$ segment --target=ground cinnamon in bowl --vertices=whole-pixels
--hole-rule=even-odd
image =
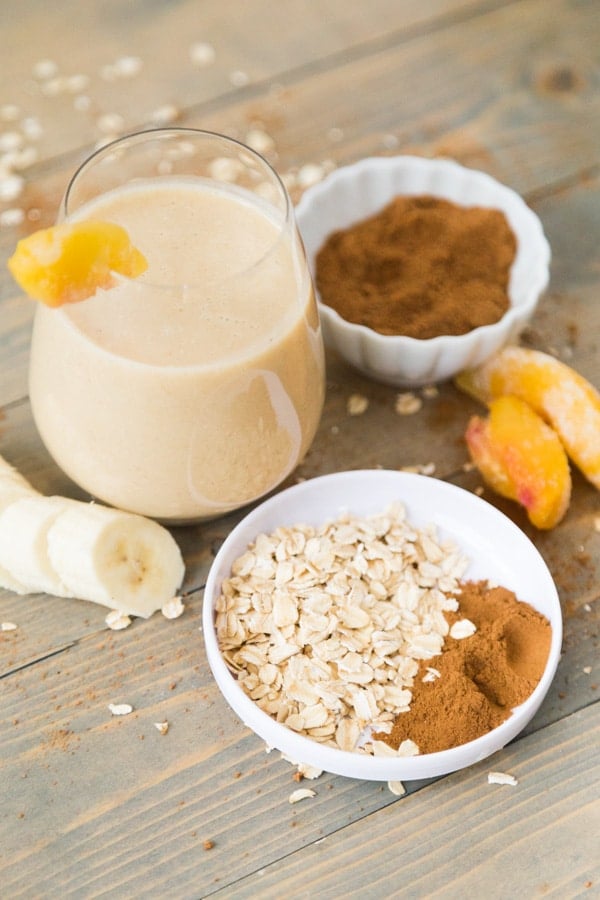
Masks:
[[[315,257],[315,280],[322,302],[335,310],[347,321],[366,326],[384,335],[403,335],[420,339],[464,334],[478,327],[499,321],[509,307],[508,287],[511,267],[516,253],[516,238],[503,212],[497,209],[462,206],[435,196],[397,196],[379,212],[347,228],[331,233]]]
[[[519,601],[513,592],[503,587],[490,587],[484,582],[465,582],[459,595],[459,611],[445,614],[450,625],[466,618],[477,628],[471,636],[458,639],[448,636],[445,640],[443,652],[436,657],[421,662],[413,685],[409,711],[398,715],[390,735],[378,734],[377,738],[396,748],[405,740],[410,739],[418,746],[421,754],[438,752],[467,743],[494,729],[510,716],[513,709],[528,698],[542,677],[550,649],[551,627],[548,620],[527,603]]]

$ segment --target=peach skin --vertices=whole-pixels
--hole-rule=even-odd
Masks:
[[[465,437],[471,457],[489,487],[501,495],[517,502],[524,507],[531,524],[540,529],[551,529],[562,519],[569,505],[571,490],[571,480],[567,456],[557,435],[528,404],[514,396],[504,396],[490,401],[488,418],[473,416],[469,422]]]
[[[508,346],[479,367],[462,373],[456,379],[457,385],[467,393],[485,403],[502,395],[511,394],[527,402],[557,433],[569,457],[593,485],[600,490],[600,393],[583,377],[564,363],[543,352],[516,346]]]
[[[14,254],[8,261],[8,267],[19,286],[31,297],[53,307],[85,299],[95,293],[98,288],[110,288],[114,283],[114,272],[130,277],[136,277],[146,270],[147,263],[143,255],[132,245],[124,228],[113,223],[94,221],[83,221],[71,224],[63,224],[37,231],[19,241]]]

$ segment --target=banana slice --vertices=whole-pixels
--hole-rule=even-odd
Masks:
[[[6,507],[0,516],[0,566],[15,582],[10,588],[20,594],[36,593],[40,592],[59,596],[68,596],[68,592],[50,561],[47,548],[48,533],[55,520],[71,505],[78,505],[76,501],[58,497],[47,497],[30,493],[18,497]],[[0,581],[3,574],[0,570]]]
[[[38,493],[22,475],[2,457],[0,455],[0,513],[17,493],[38,495]]]
[[[61,497],[46,497],[37,492],[22,475],[0,456],[0,586],[21,594],[42,592],[64,597],[74,597],[98,603],[131,615],[147,618],[175,595],[183,579],[184,565],[179,547],[169,532],[157,523],[143,517],[93,503],[85,503]]]
[[[37,495],[37,493],[20,473],[0,456],[0,519],[4,510],[19,499]],[[26,585],[17,578],[0,562],[0,586],[19,594],[25,594],[29,592]]]
[[[77,503],[62,511],[49,528],[47,536],[48,557],[51,565],[69,595],[101,604],[128,614],[147,618],[175,595],[183,579],[184,566],[179,547],[168,531],[154,521],[132,514],[94,504]]]

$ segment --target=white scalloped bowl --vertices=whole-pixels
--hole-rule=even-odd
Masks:
[[[517,250],[510,277],[509,288],[510,308],[499,322],[456,336],[444,335],[429,339],[383,335],[365,326],[349,322],[318,298],[325,342],[336,350],[346,361],[369,377],[396,386],[415,386],[446,380],[465,368],[479,365],[505,344],[515,340],[530,319],[549,280],[550,248],[539,219],[517,193],[482,172],[469,169],[450,160],[398,156],[364,159],[352,165],[338,169],[304,193],[296,209],[298,226],[304,242],[310,267],[314,277],[316,255],[330,233],[347,227],[377,212],[397,195],[434,195],[462,205],[497,208],[503,211],[517,239]]]
[[[538,710],[552,682],[560,658],[562,635],[561,607],[554,582],[542,558],[531,541],[508,517],[474,494],[449,483],[426,476],[387,470],[360,470],[320,476],[282,491],[256,507],[231,531],[216,556],[208,576],[203,601],[203,634],[208,662],[222,694],[244,724],[264,740],[268,747],[280,750],[290,760],[343,776],[376,781],[414,780],[440,776],[477,763],[504,747],[524,728]],[[501,725],[473,741],[445,751],[408,757],[375,757],[325,746],[276,722],[247,696],[228,668],[219,648],[215,627],[214,611],[223,580],[230,575],[232,564],[261,532],[270,533],[280,526],[293,526],[301,523],[318,526],[346,511],[361,517],[384,511],[394,500],[404,503],[409,521],[419,528],[433,522],[440,538],[453,540],[472,561],[464,579],[485,580],[510,588],[521,601],[528,603],[549,619],[552,631],[550,653],[541,679],[531,695]]]

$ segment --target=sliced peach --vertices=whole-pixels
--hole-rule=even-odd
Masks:
[[[531,349],[511,345],[503,349],[480,367],[461,373],[457,378],[457,385],[471,395],[484,402],[504,394],[512,394],[527,402],[558,434],[569,456],[591,483],[600,489],[600,393],[583,377],[564,363],[547,354]]]
[[[488,419],[472,416],[466,431],[466,439],[471,457],[487,484],[500,495],[516,501],[524,507],[532,524],[540,529],[551,529],[561,520],[569,505],[571,490],[571,479],[567,457],[558,436],[528,404],[514,396],[503,396],[490,402]]]
[[[15,252],[8,262],[8,266],[13,276],[22,289],[31,297],[53,307],[82,300],[94,294],[98,288],[108,288],[114,285],[114,272],[129,277],[136,277],[146,270],[147,262],[142,253],[133,246],[125,229],[113,223],[90,220],[63,224],[35,232],[18,242]]]

